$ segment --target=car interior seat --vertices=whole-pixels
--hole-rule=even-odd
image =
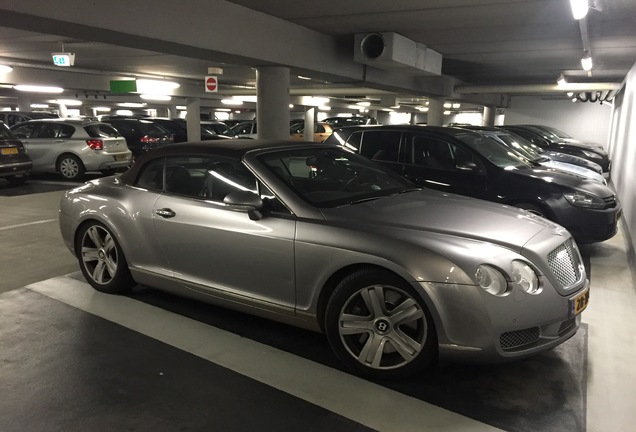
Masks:
[[[191,195],[191,179],[189,171],[185,167],[178,165],[166,166],[166,192],[170,192],[185,195]]]

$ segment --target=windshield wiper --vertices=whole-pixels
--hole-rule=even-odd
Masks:
[[[416,191],[420,191],[423,189],[421,188],[408,188],[410,189],[406,189],[399,192],[399,194],[402,194]]]
[[[357,204],[370,201],[376,200],[386,197],[384,196],[373,196],[375,197],[370,197],[358,199],[359,200],[350,201],[349,204],[354,205],[352,204]]]

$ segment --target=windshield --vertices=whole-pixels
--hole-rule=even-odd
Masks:
[[[305,201],[317,207],[329,208],[382,197],[414,189],[413,185],[408,181],[361,156],[338,148],[316,148],[312,147],[278,151],[262,155],[258,158],[268,169],[281,179]]]
[[[526,158],[513,149],[509,148],[501,142],[490,137],[472,133],[468,134],[457,134],[456,137],[472,148],[498,167],[506,169],[527,168],[533,167]]]
[[[556,128],[548,126],[541,126],[541,128],[549,132],[555,136],[561,139],[568,139],[572,138],[571,136],[564,132]]]
[[[504,143],[506,146],[515,150],[531,161],[540,161],[546,159],[542,156],[540,156],[538,152],[533,149],[530,145],[526,145],[527,141],[522,138],[518,137],[508,134],[502,134],[498,133],[491,136],[497,139]]]

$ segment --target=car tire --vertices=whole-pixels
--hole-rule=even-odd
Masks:
[[[14,176],[10,176],[6,177],[7,181],[12,185],[16,185],[17,186],[25,184],[29,176],[25,175],[18,176],[12,175]]]
[[[422,299],[411,286],[398,276],[380,269],[368,269],[354,272],[340,282],[328,301],[325,314],[324,329],[331,347],[336,355],[343,363],[357,374],[371,378],[402,378],[421,371],[431,364],[437,357],[437,336],[432,318]]]
[[[545,211],[541,208],[540,207],[533,204],[527,203],[519,203],[514,206],[525,210],[533,214],[541,217],[546,219],[550,219]]]
[[[91,286],[99,291],[112,294],[128,291],[135,284],[128,267],[125,257],[119,244],[109,229],[99,222],[89,222],[81,227],[77,236],[76,252],[82,273]]]
[[[81,160],[77,156],[70,154],[64,154],[58,159],[57,166],[57,170],[59,174],[67,180],[76,181],[80,180],[84,176],[85,172],[85,168]]]

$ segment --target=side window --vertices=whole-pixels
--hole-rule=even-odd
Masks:
[[[154,191],[161,192],[163,188],[164,158],[160,158],[150,162],[144,166],[135,184],[136,186]]]
[[[207,158],[202,172],[203,178],[202,185],[197,195],[201,198],[219,202],[223,202],[224,198],[229,194],[236,191],[250,191],[254,193],[258,193],[257,182],[254,176],[240,161],[227,158]]]
[[[401,132],[397,131],[379,131],[367,131],[363,132],[360,154],[368,158],[373,160],[393,162],[398,162],[400,144],[401,136]]]
[[[45,123],[40,123],[36,129],[34,138],[55,138],[59,129],[56,125]]]
[[[71,138],[75,132],[75,128],[73,126],[69,125],[59,125],[58,135],[56,135],[60,138]]]
[[[449,170],[456,171],[458,165],[464,165],[469,162],[477,163],[469,152],[454,144],[436,138],[425,136],[414,136],[412,143],[411,163],[434,169]]]
[[[359,152],[362,139],[362,132],[355,132],[351,134],[346,143],[345,146],[350,149]]]
[[[325,133],[325,129],[323,125],[317,124],[315,124],[314,130],[315,128],[315,133]]]
[[[13,134],[18,138],[30,138],[32,137],[35,126],[36,125],[30,124],[22,124],[12,129]]]

